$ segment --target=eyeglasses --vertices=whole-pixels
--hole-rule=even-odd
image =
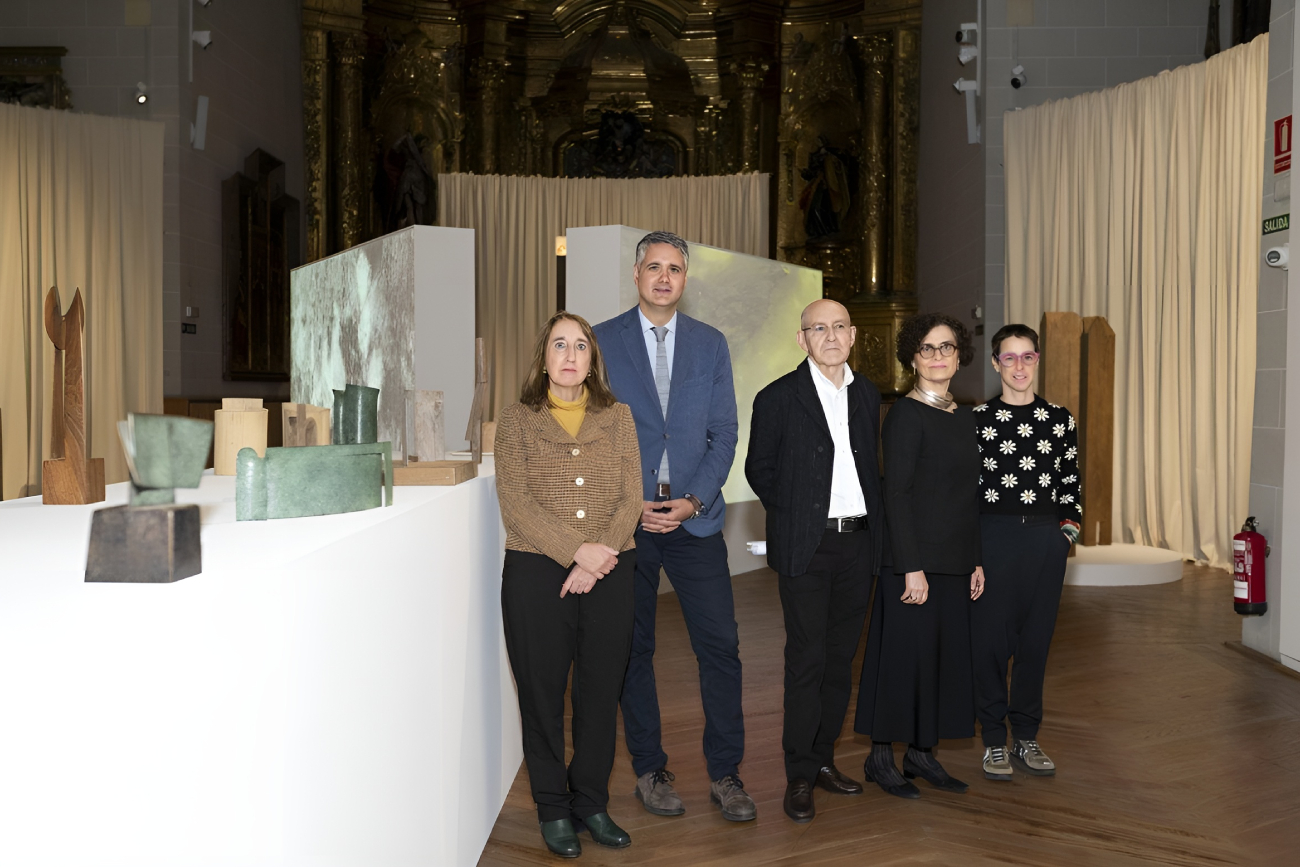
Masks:
[[[831,325],[818,324],[800,329],[805,332],[812,331],[817,337],[825,337],[828,333],[833,332],[837,337],[846,335],[851,327],[848,323],[838,322]]]
[[[923,344],[919,346],[918,351],[922,358],[928,359],[934,357],[936,352],[943,357],[949,357],[953,355],[957,348],[955,345],[949,342],[945,342],[936,347],[928,344]]]
[[[996,356],[998,361],[1003,368],[1013,368],[1019,359],[1025,366],[1032,366],[1037,364],[1039,359],[1039,352],[1029,351],[1021,354],[1011,353],[1006,353]]]

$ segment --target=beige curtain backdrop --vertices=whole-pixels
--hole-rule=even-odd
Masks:
[[[441,226],[475,229],[478,335],[484,338],[491,365],[491,411],[517,400],[523,374],[539,328],[556,309],[555,238],[571,228],[617,224],[672,231],[689,241],[762,257],[768,256],[768,175],[756,173],[735,176],[656,179],[574,179],[458,174],[441,174],[438,179],[438,213]]]
[[[40,494],[42,460],[50,455],[49,431],[53,349],[43,325],[43,299],[51,286],[57,286],[65,313],[79,287],[86,307],[85,350],[87,437],[90,456],[104,458],[107,482],[124,481],[128,476],[115,425],[128,411],[162,412],[162,356],[163,124],[0,104],[0,408],[3,437],[3,498]]]
[[[1006,320],[1037,325],[1044,310],[1105,316],[1116,332],[1115,524],[1119,540],[1164,547],[1220,567],[1231,567],[1231,538],[1247,515],[1256,348],[1256,308],[1265,145],[1268,35],[1199,63],[1115,88],[1004,115],[1007,231]]]

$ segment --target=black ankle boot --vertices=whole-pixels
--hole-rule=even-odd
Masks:
[[[940,790],[956,793],[966,793],[968,784],[950,776],[937,760],[931,750],[923,750],[910,744],[903,761],[903,775],[909,779],[919,777]]]
[[[875,782],[888,794],[903,798],[911,799],[920,798],[920,793],[916,786],[906,780],[899,772],[894,761],[893,747],[891,743],[873,742],[871,753],[864,765],[864,774],[868,782]]]

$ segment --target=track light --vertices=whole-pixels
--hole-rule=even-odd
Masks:
[[[208,48],[212,44],[211,31],[207,30],[192,31],[192,41],[204,49]]]
[[[135,97],[137,104],[143,105],[147,103],[148,99],[147,90],[148,90],[147,85],[143,82],[138,82]]]

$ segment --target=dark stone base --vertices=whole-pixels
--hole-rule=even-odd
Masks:
[[[169,583],[201,573],[200,514],[199,506],[168,504],[152,506],[124,506],[101,509],[93,514],[85,582]]]

